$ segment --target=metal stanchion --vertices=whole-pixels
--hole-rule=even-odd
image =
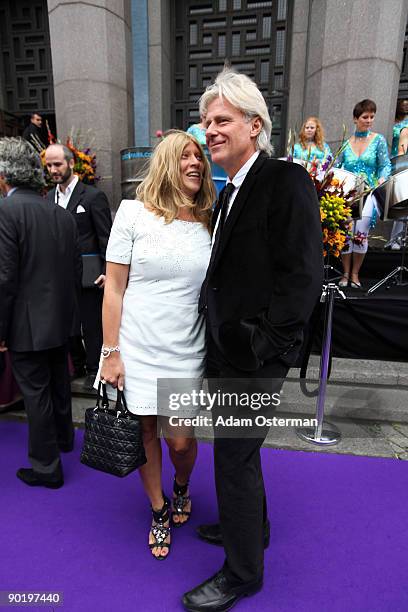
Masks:
[[[346,299],[344,294],[335,283],[327,280],[323,287],[322,295],[320,301],[325,303],[324,330],[322,344],[322,350],[320,362],[319,381],[319,388],[316,403],[316,419],[317,423],[315,428],[311,427],[300,428],[296,430],[297,435],[303,440],[320,445],[330,445],[335,444],[341,439],[341,434],[336,426],[324,421],[324,412],[328,374],[332,334],[332,325],[334,301],[336,294],[343,299]]]

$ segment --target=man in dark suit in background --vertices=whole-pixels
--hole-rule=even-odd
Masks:
[[[35,145],[37,140],[44,149],[45,145],[43,141],[42,122],[42,116],[35,112],[31,114],[30,118],[30,122],[28,126],[24,130],[23,134],[23,138],[27,140],[31,145]]]
[[[41,161],[31,145],[21,138],[2,138],[0,142],[0,188],[6,198],[0,201],[0,351],[10,350],[13,373],[23,395],[29,426],[29,457],[32,469],[20,468],[16,475],[28,485],[58,488],[64,483],[59,451],[71,451],[74,443],[68,363],[68,340],[73,330],[77,313],[82,269],[75,223],[68,213],[46,201],[37,191],[44,186]]]
[[[48,193],[48,200],[68,210],[74,217],[77,224],[80,248],[85,267],[92,260],[83,258],[94,255],[100,262],[100,272],[104,272],[106,248],[112,224],[111,214],[108,201],[105,194],[95,187],[80,182],[74,172],[74,158],[71,150],[63,145],[55,144],[48,147],[46,151],[46,162],[49,174],[57,187]],[[103,288],[105,281],[105,273],[96,273],[95,279],[91,279],[91,287],[83,283],[80,308],[82,335],[85,346],[84,350],[81,336],[71,339],[70,350],[74,365],[76,377],[85,375],[85,365],[87,377],[83,386],[88,390],[92,389],[99,364],[100,353],[102,345],[102,312]]]
[[[226,68],[203,95],[200,102],[200,113],[205,119],[207,144],[213,161],[225,170],[229,179],[213,216],[214,240],[210,262],[200,297],[200,310],[205,313],[207,325],[208,374],[210,387],[218,384],[222,391],[227,380],[229,393],[236,388],[249,394],[270,390],[278,391],[289,367],[294,364],[302,342],[302,332],[320,296],[323,276],[322,240],[318,200],[312,183],[307,173],[301,166],[270,158],[271,120],[262,94],[248,77]],[[260,448],[268,432],[268,426],[260,426],[250,432],[238,427],[233,431],[215,431],[214,447],[215,475],[220,524],[201,526],[198,531],[201,538],[224,546],[226,557],[223,568],[211,578],[185,595],[182,602],[188,610],[228,610],[243,596],[254,594],[262,587],[264,545],[268,544],[268,524],[260,455]],[[222,406],[218,406],[214,413],[222,412]]]

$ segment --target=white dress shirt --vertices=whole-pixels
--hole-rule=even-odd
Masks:
[[[232,179],[227,178],[226,185],[230,183],[234,184],[234,190],[231,195],[228,204],[228,208],[225,219],[226,219],[231,210],[232,206],[241,186],[245,179],[247,174],[252,166],[254,164],[260,153],[259,150],[254,153],[240,169]],[[214,243],[215,237],[219,222],[220,218],[220,214],[219,213],[214,229],[212,239],[212,246]]]
[[[62,207],[62,208],[66,209],[67,207],[73,191],[79,180],[77,175],[73,175],[75,176],[66,188],[64,193],[62,191],[59,184],[57,185],[55,193],[55,203]]]

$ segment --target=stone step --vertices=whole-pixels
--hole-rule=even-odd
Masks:
[[[370,384],[371,385],[389,385],[408,386],[408,362],[393,362],[373,360],[355,359],[333,358],[330,380],[338,382]],[[308,378],[317,379],[319,375],[319,368],[320,356],[311,354],[307,374]],[[288,374],[288,378],[298,378],[300,370],[296,368],[292,368]],[[407,349],[407,360],[408,358],[408,347]]]
[[[267,446],[285,449],[318,452],[340,453],[408,459],[408,364],[365,360],[333,359],[332,375],[328,384],[325,405],[325,416],[340,429],[342,436],[340,442],[333,446],[319,446],[303,441],[297,436],[295,427],[271,428],[265,442]],[[291,369],[282,389],[282,404],[275,413],[276,417],[303,418],[314,418],[315,414],[316,398],[306,397],[301,391],[298,378],[299,370]],[[79,379],[72,383],[73,401],[73,419],[76,427],[83,427],[85,410],[95,405],[96,393],[83,390],[83,380]],[[314,389],[317,385],[319,369],[319,356],[311,356],[308,372],[307,389]],[[211,427],[197,427],[196,432],[197,438],[204,441],[211,441],[213,434]],[[1,418],[26,419],[24,411],[12,411]]]
[[[408,423],[408,363],[345,359],[334,359],[331,376],[327,386],[325,404],[325,415],[353,421],[360,420],[364,421]],[[289,371],[281,393],[282,404],[279,411],[295,415],[314,416],[317,398],[304,395],[300,387],[299,370],[294,368]],[[83,421],[84,408],[94,405],[95,392],[84,391],[82,378],[72,382],[74,419],[80,425]],[[306,386],[308,391],[317,390],[319,370],[319,356],[311,355]]]

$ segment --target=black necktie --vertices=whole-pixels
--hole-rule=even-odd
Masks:
[[[231,196],[235,189],[235,185],[231,182],[224,188],[220,194],[219,203],[219,220],[211,253],[209,265],[207,270],[207,274],[202,286],[199,299],[199,312],[202,312],[206,308],[207,300],[208,280],[209,280],[208,276],[217,251],[219,247],[221,236],[228,210],[229,201]]]
[[[235,189],[234,183],[230,182],[226,186],[223,190],[220,195],[220,205],[219,220],[213,245],[211,255],[210,266],[212,262],[218,249],[223,229],[227,215],[229,205],[229,201],[231,196]]]

